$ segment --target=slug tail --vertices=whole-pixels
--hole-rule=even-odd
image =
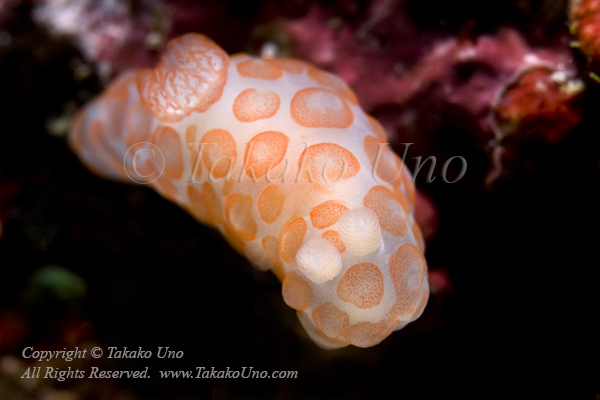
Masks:
[[[132,164],[133,157],[137,151],[143,148],[144,144],[150,141],[155,121],[151,114],[141,103],[136,83],[137,72],[133,71],[123,75],[111,84],[103,94],[95,99],[75,116],[68,138],[70,146],[80,157],[85,165],[95,173],[102,177],[121,181],[141,183],[139,177],[145,175],[140,171],[143,166]]]

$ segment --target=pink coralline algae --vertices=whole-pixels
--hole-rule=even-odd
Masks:
[[[571,30],[576,36],[578,41],[577,45],[593,64],[597,64],[600,59],[600,0],[575,0],[570,3]]]
[[[160,48],[164,40],[163,35],[170,29],[170,19],[162,2],[155,0],[128,1],[112,0],[62,0],[54,1],[46,0],[40,2],[34,10],[34,18],[55,34],[72,38],[84,54],[88,61],[95,65],[100,76],[107,78],[129,69],[145,67],[154,63],[158,54],[156,50]]]
[[[216,2],[208,0],[42,0],[34,5],[33,14],[35,20],[55,35],[69,38],[83,54],[101,78],[107,80],[129,70],[150,67],[156,64],[160,53],[169,39],[190,32],[201,32],[209,35],[215,39],[232,47],[243,47],[244,24],[240,19],[245,16],[232,16],[229,9],[234,8],[225,2]]]
[[[332,28],[332,16],[316,5],[302,18],[283,23],[282,28],[290,38],[297,56],[308,60],[343,77],[355,90],[363,106],[383,121],[391,141],[415,142],[413,149],[422,154],[432,154],[431,135],[440,129],[451,127],[471,134],[480,148],[488,151],[493,165],[487,177],[488,183],[494,181],[502,172],[505,156],[515,153],[514,144],[533,136],[549,143],[556,143],[581,120],[576,100],[585,86],[577,77],[578,72],[566,41],[544,48],[533,48],[516,29],[502,28],[494,34],[481,35],[473,38],[428,34],[418,31],[403,10],[403,1],[373,2],[365,23],[356,26],[340,21]],[[385,47],[381,43],[382,37],[386,39]]]
[[[559,142],[563,135],[579,122],[579,115],[570,108],[569,104],[573,97],[580,89],[578,85],[568,81],[566,74],[562,71],[541,66],[532,69],[521,75],[512,85],[508,86],[495,107],[495,120],[500,133],[507,136],[519,131],[543,136],[550,143]]]

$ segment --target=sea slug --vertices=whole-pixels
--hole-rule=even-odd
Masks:
[[[157,68],[130,72],[120,77],[76,116],[68,139],[72,148],[89,168],[103,177],[148,184],[165,197],[185,208],[198,220],[219,230],[231,245],[260,270],[271,270],[282,282],[283,300],[294,309],[310,337],[323,348],[336,348],[350,344],[361,347],[373,346],[423,313],[429,293],[423,238],[414,218],[415,189],[411,177],[400,158],[389,149],[383,127],[361,109],[353,92],[342,80],[307,63],[292,59],[269,59],[240,54],[230,57],[208,38],[197,34],[188,34],[170,41]]]

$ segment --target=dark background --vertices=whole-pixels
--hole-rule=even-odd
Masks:
[[[3,230],[0,240],[0,358],[13,357],[30,366],[19,354],[25,346],[50,349],[89,344],[156,350],[159,345],[186,353],[180,360],[86,360],[82,367],[98,366],[108,369],[150,369],[152,380],[90,380],[44,381],[29,389],[1,363],[0,399],[44,398],[49,393],[69,393],[77,398],[170,399],[214,398],[353,399],[397,398],[402,399],[485,398],[600,398],[598,331],[600,192],[600,130],[598,85],[590,82],[582,100],[585,108],[583,122],[558,145],[525,144],[516,167],[491,189],[481,183],[486,159],[469,141],[450,144],[452,154],[461,154],[475,166],[462,181],[454,184],[417,180],[417,186],[435,200],[440,218],[439,229],[426,254],[430,267],[446,270],[452,285],[448,293],[434,294],[422,317],[373,348],[323,351],[308,339],[291,309],[282,302],[280,284],[273,275],[256,271],[213,230],[197,223],[185,212],[148,189],[105,181],[89,173],[69,150],[63,137],[50,135],[47,122],[61,115],[67,102],[81,103],[103,88],[97,76],[74,82],[69,62],[80,54],[70,41],[54,38],[30,19],[31,4],[19,2],[3,25],[15,42],[0,51],[0,116],[0,193]],[[457,31],[472,19],[483,32],[507,24],[531,31],[545,2],[460,2],[424,1],[410,3],[414,18],[425,27],[444,19],[444,30]],[[298,370],[298,380],[193,380],[157,379],[159,369],[191,370],[199,366],[238,369],[245,366],[261,370]],[[35,289],[35,272],[48,265],[59,265],[84,280],[86,288],[82,295],[67,301],[48,288]],[[228,1],[224,6],[239,23],[237,32],[248,32],[264,2],[256,0],[240,8]],[[230,53],[248,49],[240,43],[226,48]],[[567,29],[553,20],[546,24],[553,29]]]

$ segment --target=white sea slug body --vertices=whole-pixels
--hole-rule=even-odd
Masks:
[[[198,220],[219,230],[233,247],[259,269],[270,269],[281,280],[284,301],[297,311],[300,321],[312,339],[323,348],[335,348],[350,344],[361,347],[373,346],[420,315],[428,299],[427,271],[421,234],[413,215],[415,192],[410,176],[400,159],[390,150],[382,127],[361,109],[353,93],[341,79],[295,59],[260,59],[243,54],[230,57],[207,37],[190,33],[170,42],[157,68],[128,73],[113,83],[77,116],[68,140],[88,168],[105,177],[127,181],[138,180],[148,183],[159,193],[184,207]]]

